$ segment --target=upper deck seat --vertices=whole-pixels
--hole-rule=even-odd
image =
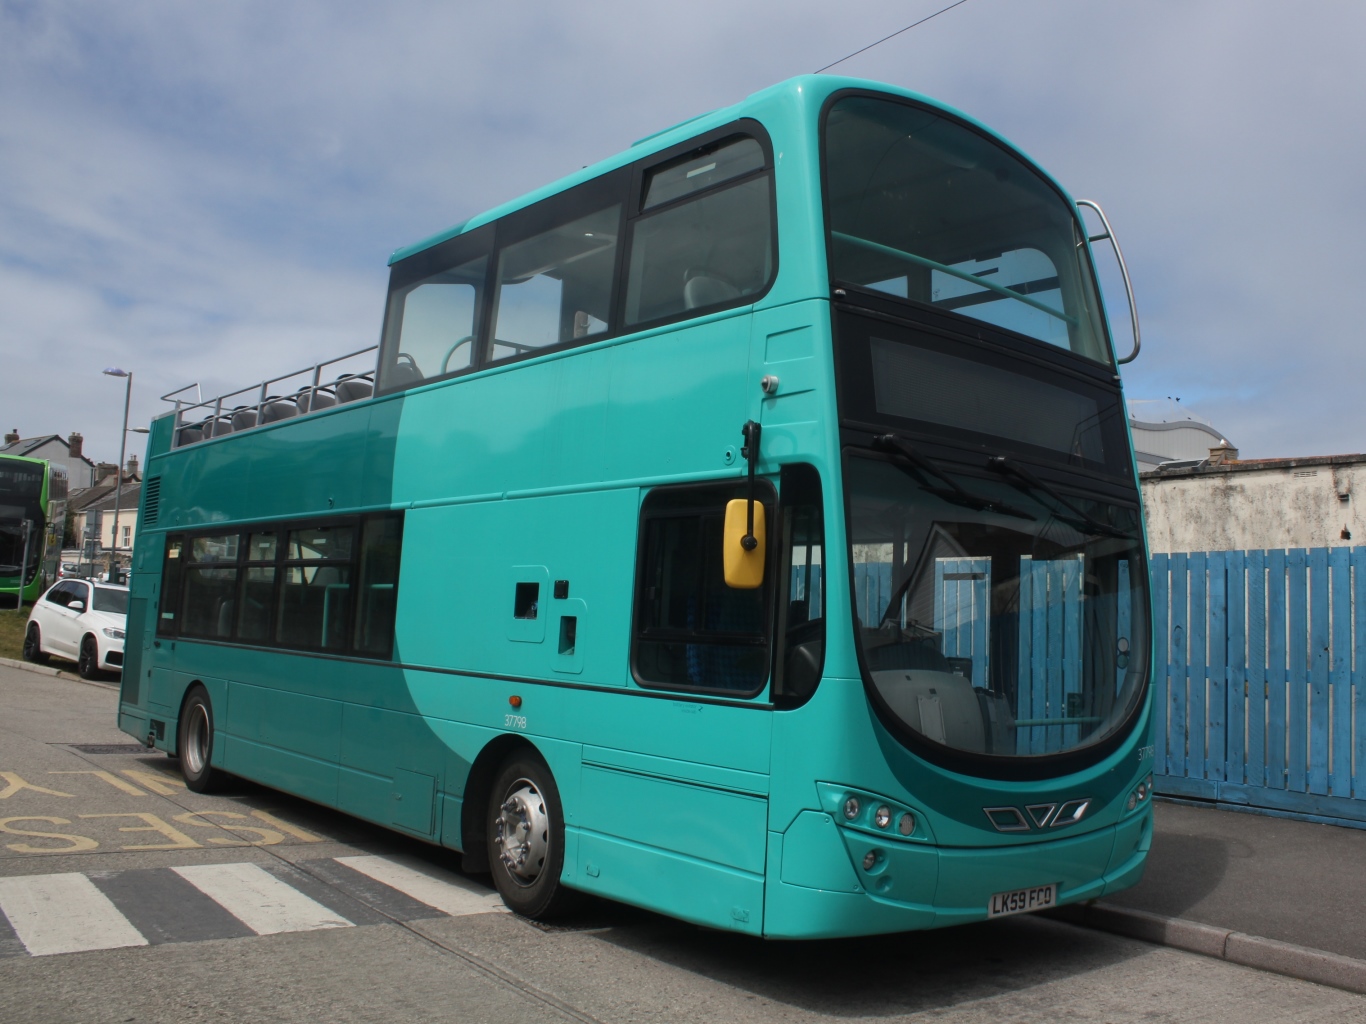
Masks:
[[[234,409],[231,415],[232,430],[245,430],[257,425],[258,414],[256,409],[244,406],[239,406]]]
[[[233,432],[233,427],[231,415],[225,415],[217,418],[205,421],[203,429],[205,438],[221,436]]]
[[[330,388],[322,387],[315,390],[311,387],[300,389],[293,398],[301,414],[331,407],[336,404],[336,399]]]
[[[267,423],[274,422],[298,415],[300,411],[295,400],[288,398],[280,398],[276,396],[269,396],[261,411],[261,423]]]
[[[334,383],[336,398],[338,404],[354,401],[370,397],[373,393],[373,383],[364,376],[354,375],[341,375]]]
[[[208,420],[201,423],[183,426],[178,431],[176,444],[181,446],[195,443],[205,439],[204,428]]]
[[[693,270],[688,272],[683,291],[685,309],[691,310],[735,299],[741,295],[741,290],[723,279],[710,274],[705,270]]]

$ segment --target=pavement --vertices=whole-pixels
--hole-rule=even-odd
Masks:
[[[1136,887],[1088,904],[1061,908],[1047,915],[1066,922],[1203,955],[1268,972],[1366,994],[1366,830],[1242,812],[1158,798],[1154,805],[1154,838],[1144,877]],[[23,669],[80,682],[79,677],[59,669],[0,659],[0,666]]]
[[[1366,830],[1157,799],[1154,805],[1154,840],[1143,879],[1133,888],[1083,906],[1061,908],[1054,916],[1080,924],[1219,958],[1245,965],[1366,994]]]

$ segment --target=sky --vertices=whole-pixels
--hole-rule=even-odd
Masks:
[[[117,459],[125,382],[101,374],[110,365],[134,371],[130,425],[168,409],[158,396],[197,380],[207,396],[287,372],[377,341],[391,252],[628,147],[633,140],[845,55],[943,6],[948,0],[641,3],[509,3],[204,2],[0,0],[0,427],[29,436],[82,432],[89,457]],[[1247,458],[1366,452],[1366,350],[1353,299],[1366,275],[1360,230],[1366,219],[1366,5],[1354,1],[1154,0],[1124,5],[1082,0],[972,0],[833,69],[927,93],[987,123],[1032,156],[1075,196],[1100,201],[1121,241],[1137,293],[1144,349],[1122,372],[1130,399],[1173,398],[1215,424]],[[1130,337],[1122,292],[1106,293],[1121,352]]]

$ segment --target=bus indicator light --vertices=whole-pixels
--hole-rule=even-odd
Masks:
[[[909,836],[914,832],[915,826],[915,819],[913,815],[909,813],[903,813],[900,818],[898,824],[898,830],[902,836]]]
[[[512,708],[520,708],[522,705],[522,698],[516,694],[509,697],[509,703]]]

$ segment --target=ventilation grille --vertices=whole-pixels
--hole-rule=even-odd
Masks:
[[[143,519],[149,525],[154,525],[158,519],[161,479],[159,476],[148,479],[144,488],[144,504]]]

